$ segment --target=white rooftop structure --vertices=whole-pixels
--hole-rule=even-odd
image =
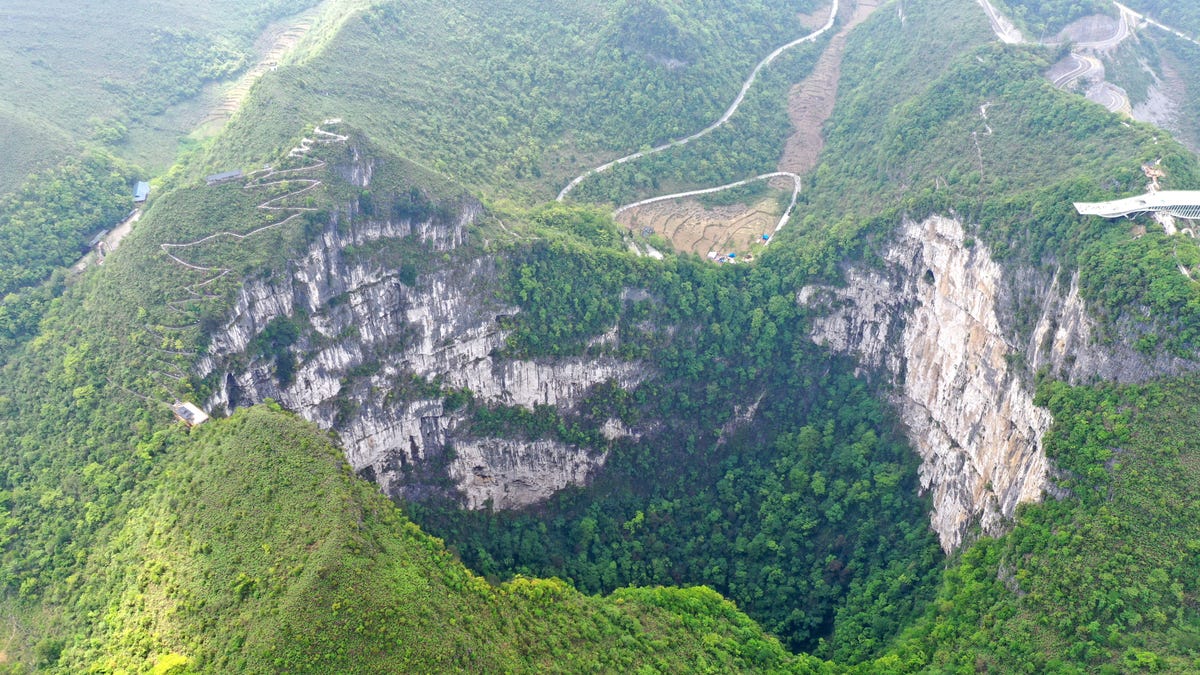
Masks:
[[[1100,216],[1106,218],[1127,217],[1143,213],[1163,213],[1176,217],[1187,219],[1200,219],[1200,191],[1161,191],[1147,193],[1140,196],[1105,202],[1089,203],[1074,203],[1075,207],[1080,214]]]
[[[198,426],[211,418],[197,406],[189,402],[177,402],[172,405],[172,409],[176,416],[189,426]]]

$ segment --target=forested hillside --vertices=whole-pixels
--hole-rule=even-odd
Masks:
[[[585,596],[556,580],[517,579],[495,588],[462,567],[440,543],[405,520],[391,503],[347,471],[342,456],[326,435],[275,408],[253,408],[191,433],[178,429],[157,433],[144,451],[160,459],[107,544],[91,551],[80,574],[80,599],[63,621],[85,632],[39,642],[34,649],[43,664],[66,672],[143,670],[152,663],[154,672],[407,672],[416,670],[509,672],[670,670],[810,672],[816,661],[792,656],[711,590],[626,590],[605,598]]]
[[[106,146],[126,159],[162,170],[174,160],[180,136],[186,136],[206,113],[196,97],[206,85],[245,71],[255,57],[254,42],[269,23],[316,5],[318,0],[271,0],[260,4],[207,0],[184,7],[152,2],[123,3],[15,0],[5,4],[5,20],[0,27],[0,63],[7,74],[0,86],[0,148],[7,160],[0,167],[0,195],[16,188],[33,170],[50,167],[77,153],[81,142]]]
[[[264,141],[324,116],[349,118],[390,150],[420,160],[425,166],[498,198],[550,197],[574,174],[625,149],[654,144],[695,132],[721,115],[753,64],[777,46],[812,31],[797,20],[797,13],[818,12],[818,2],[772,0],[758,3],[549,3],[489,2],[380,4],[354,18],[318,58],[264,80],[261,94],[221,142],[218,156],[246,159],[246,153],[264,151]],[[786,134],[781,107],[757,124],[770,136]],[[794,78],[804,73],[804,61],[781,68]],[[742,171],[755,164],[735,155],[726,160]],[[387,59],[368,58],[371,68],[363,68],[363,55],[385,54]],[[269,102],[283,98],[296,103],[283,109]],[[491,20],[496,14],[506,17],[503,24]]]
[[[1081,2],[1077,0],[1002,0],[993,3],[1008,16],[1019,22],[1019,26],[1026,31],[1027,37],[1038,42],[1052,41],[1063,28],[1079,19],[1098,14],[1116,15],[1117,11],[1113,4],[1104,0],[1086,0]]]
[[[154,3],[11,2],[6,7],[0,30],[0,63],[7,74],[0,86],[0,206],[0,358],[11,346],[31,336],[47,304],[62,291],[66,269],[84,253],[93,236],[109,228],[131,212],[134,179],[149,179],[167,170],[181,153],[197,152],[200,140],[211,134],[214,115],[226,110],[233,80],[252,71],[270,41],[297,29],[278,22],[310,9],[306,29],[318,19],[317,0],[277,0],[248,4],[211,0],[183,8]]]
[[[1200,34],[1200,9],[1188,3],[1172,2],[1165,0],[1130,0],[1127,5],[1131,8],[1161,22],[1175,27],[1194,37]]]
[[[932,668],[1036,672],[1195,672],[1200,669],[1200,619],[1195,603],[1200,587],[1196,554],[1198,530],[1192,515],[1197,507],[1196,473],[1200,447],[1190,430],[1197,416],[1196,376],[1139,387],[1071,388],[1057,384],[1044,386],[1042,397],[1057,419],[1046,448],[1063,472],[1061,484],[1072,496],[1024,510],[1013,533],[997,541],[983,541],[968,550],[950,571],[928,615],[900,643],[896,662],[919,657]]]
[[[613,222],[610,205],[685,187],[704,187],[773,170],[791,127],[790,88],[816,70],[832,35],[795,48],[764,70],[730,123],[704,139],[591,176],[564,204],[549,201],[569,179],[604,161],[695,132],[718,119],[761,57],[822,24],[829,8],[816,2],[381,2],[356,10],[307,60],[267,73],[226,131],[169,171],[131,236],[102,265],[69,277],[60,272],[81,237],[121,216],[132,168],[103,153],[72,163],[0,204],[0,293],[0,578],[1,672],[798,672],[1200,672],[1197,455],[1200,246],[1149,218],[1117,222],[1077,215],[1071,202],[1129,196],[1146,188],[1142,164],[1159,162],[1165,188],[1193,189],[1200,180],[1197,158],[1159,129],[1115,115],[1045,80],[1053,50],[997,44],[979,5],[955,0],[910,0],[878,10],[847,36],[819,166],[804,177],[797,213],[746,261],[719,264]],[[995,315],[989,338],[1009,350],[985,364],[1045,413],[1045,489],[999,526],[975,512],[960,546],[942,546],[932,494],[948,470],[929,466],[903,408],[910,391],[888,361],[923,362],[901,326],[921,303],[968,297],[933,263],[898,280],[897,232],[932,215],[963,223],[960,259],[989,270],[995,309],[978,302],[966,313]],[[197,72],[234,73],[252,28],[312,3],[288,2],[231,10],[206,40],[180,30],[137,47],[174,49],[153,78],[105,85],[127,112],[170,105],[198,87]],[[852,303],[808,303],[818,290],[850,288],[871,281],[869,333],[901,351],[871,356],[814,338],[814,328]],[[1093,330],[1077,349],[1138,359],[1126,384],[1039,365],[1073,320]],[[540,472],[570,475],[553,495],[510,510],[466,497],[520,489]],[[1027,28],[1052,31],[1097,6],[1009,1]],[[170,415],[176,399],[208,406],[216,419],[190,429]],[[398,477],[393,502],[370,482],[383,463]],[[235,167],[246,174],[212,186],[202,176]],[[979,335],[935,325],[956,346]],[[707,206],[735,205],[743,196],[717,193]],[[601,367],[619,375],[575,382]]]

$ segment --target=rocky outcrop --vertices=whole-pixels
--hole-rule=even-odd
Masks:
[[[357,260],[346,252],[385,239],[419,241],[430,251],[450,251],[464,242],[467,228],[480,213],[477,203],[463,203],[453,217],[416,222],[374,221],[342,211],[284,276],[246,282],[226,323],[212,335],[209,348],[199,364],[198,375],[216,380],[209,406],[230,408],[271,399],[341,436],[351,467],[379,484],[385,493],[416,498],[442,490],[447,475],[469,507],[517,508],[544,499],[565,486],[583,484],[604,461],[607,454],[551,441],[524,442],[469,436],[462,411],[447,410],[440,395],[429,395],[429,382],[449,389],[469,389],[477,400],[490,404],[531,407],[540,403],[569,411],[597,384],[610,381],[630,389],[644,378],[642,366],[608,357],[510,361],[497,357],[508,336],[502,321],[520,311],[495,299],[492,291],[500,284],[494,259],[449,257],[451,261],[406,283],[400,271]],[[291,317],[305,326],[290,351],[297,361],[292,376],[280,383],[276,358],[246,352],[255,338],[278,317]],[[355,174],[369,181],[369,171]]]
[[[1134,349],[1126,340],[1102,340],[1081,296],[1079,273],[1075,272],[1065,279],[1061,273],[1052,275],[1048,284],[1042,283],[1044,303],[1023,352],[1032,372],[1044,369],[1050,376],[1075,384],[1111,381],[1126,383],[1138,383],[1166,375],[1172,375],[1197,369],[1197,363],[1162,351],[1149,355]]]
[[[813,323],[812,339],[834,351],[855,355],[865,371],[885,374],[893,384],[892,400],[922,460],[921,485],[933,498],[932,522],[946,551],[958,547],[976,521],[988,535],[1002,531],[1019,503],[1039,500],[1047,485],[1048,465],[1041,442],[1052,421],[1049,412],[1033,404],[1033,374],[1041,369],[1072,383],[1103,379],[1138,381],[1187,366],[1169,357],[1147,358],[1123,344],[1100,344],[1095,340],[1096,328],[1079,293],[1078,278],[1026,269],[1005,269],[993,260],[987,247],[968,240],[959,221],[934,216],[922,222],[905,221],[883,252],[881,268],[853,267],[846,270],[844,287],[807,287],[798,294],[800,303],[823,310]],[[1015,318],[1032,307],[1038,317],[1023,328]]]
[[[1015,348],[1005,339],[996,310],[996,298],[1003,274],[983,247],[967,248],[960,223],[946,218],[932,218],[922,223],[906,222],[897,241],[885,254],[888,270],[850,269],[844,289],[805,288],[799,297],[805,304],[823,303],[834,311],[814,321],[813,339],[837,351],[856,354],[865,367],[889,373],[895,385],[895,404],[922,459],[920,474],[922,489],[932,493],[934,510],[931,520],[945,550],[959,546],[973,521],[981,521],[985,532],[996,532],[1018,503],[1038,499],[1045,483],[1046,463],[1040,440],[1052,421],[1048,412],[1033,405],[1032,396],[1011,363]]]
[[[546,499],[565,486],[584,484],[598,463],[602,463],[606,452],[597,456],[585,449],[549,440],[522,442],[506,439],[469,439],[454,445],[454,457],[449,466],[449,475],[467,496],[466,507],[472,509],[486,508],[507,509],[523,507]]]

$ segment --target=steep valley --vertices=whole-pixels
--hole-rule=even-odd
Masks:
[[[265,70],[225,129],[168,174],[119,250],[40,295],[26,294],[25,337],[0,346],[0,625],[13,627],[0,649],[0,672],[408,672],[1200,672],[1199,394],[1200,245],[1181,228],[1081,215],[1071,204],[1138,194],[1152,165],[1171,190],[1200,185],[1200,161],[1165,131],[1108,111],[1045,79],[1065,50],[1000,42],[980,4],[952,0],[838,2],[829,24],[815,1],[551,3],[367,1],[325,25],[305,58]],[[779,229],[732,265],[614,219],[613,207],[632,197],[767,172],[786,165],[791,190],[734,207],[687,201],[703,224],[752,212]],[[1194,55],[1137,31],[1104,59],[1114,82],[1143,60],[1163,83]],[[1009,1],[1023,28],[1065,22],[1096,8]],[[672,143],[715,119],[742,81],[744,102],[683,151]],[[774,66],[762,56],[827,25]],[[178,412],[184,400],[213,416],[201,423]],[[5,297],[0,326],[7,329],[18,307]],[[620,167],[587,170],[619,155]]]

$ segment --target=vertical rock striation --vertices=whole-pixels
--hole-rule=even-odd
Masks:
[[[596,384],[610,381],[631,389],[645,377],[642,365],[607,357],[543,360],[507,360],[496,357],[509,335],[500,322],[520,311],[495,299],[493,293],[500,283],[494,259],[452,257],[451,262],[406,284],[399,271],[356,261],[345,251],[384,239],[416,239],[433,251],[449,251],[464,243],[467,228],[480,214],[479,204],[468,201],[450,218],[395,222],[337,216],[283,276],[246,282],[226,323],[211,336],[209,349],[198,364],[198,374],[217,382],[208,406],[232,408],[271,398],[317,424],[339,432],[352,468],[378,483],[386,494],[416,498],[444,492],[447,477],[469,507],[517,508],[544,499],[565,486],[582,484],[603,464],[607,453],[548,440],[530,442],[470,437],[463,411],[447,409],[440,395],[431,397],[416,381],[439,382],[443,387],[468,389],[483,403],[517,406],[550,405],[564,411],[574,408]],[[290,350],[297,362],[292,376],[281,382],[272,357],[247,353],[257,335],[279,317],[303,317],[304,331]],[[369,182],[369,168],[355,173],[356,181]]]
[[[1039,500],[1047,485],[1048,464],[1041,441],[1052,421],[1049,412],[1033,404],[1033,374],[1039,370],[1073,383],[1103,380],[1135,382],[1196,367],[1194,363],[1167,355],[1145,356],[1118,340],[1101,344],[1080,292],[1078,276],[1019,268],[1005,269],[993,260],[986,245],[969,243],[958,220],[933,216],[922,222],[905,221],[883,252],[881,268],[853,267],[846,271],[844,287],[805,287],[798,295],[800,303],[825,310],[813,322],[812,339],[836,352],[854,354],[865,370],[886,375],[893,384],[892,400],[922,460],[921,483],[933,498],[932,524],[947,552],[958,547],[976,521],[988,535],[1002,532],[1019,503]],[[1023,328],[1016,317],[1029,316]]]
[[[1018,503],[1040,499],[1048,471],[1040,440],[1052,421],[1048,412],[1037,407],[1014,362],[1015,347],[1006,339],[996,308],[1002,272],[983,246],[965,247],[962,226],[955,220],[934,217],[920,223],[906,221],[896,242],[885,252],[887,270],[850,269],[845,288],[802,289],[801,302],[826,304],[832,311],[814,321],[813,338],[836,351],[855,354],[865,368],[887,372],[895,384],[894,402],[922,459],[921,488],[932,493],[934,508],[932,520],[944,549],[952,550],[960,544],[973,522],[979,521],[988,534],[999,531]]]
[[[1196,363],[1166,354],[1145,355],[1119,340],[1099,341],[1097,328],[1080,295],[1078,270],[1073,276],[1018,267],[1005,269],[993,261],[986,245],[969,243],[959,221],[935,216],[922,222],[905,221],[882,253],[882,268],[857,267],[846,270],[846,287],[805,287],[798,294],[799,303],[825,309],[812,325],[812,339],[836,352],[854,354],[865,370],[884,373],[893,384],[893,402],[922,461],[920,480],[935,502],[931,520],[945,550],[957,549],[976,520],[987,534],[1001,532],[1020,502],[1038,501],[1048,487],[1048,467],[1041,441],[1051,422],[1050,413],[1033,404],[1033,373],[1040,371],[1073,384],[1098,381],[1137,382],[1196,368]]]

